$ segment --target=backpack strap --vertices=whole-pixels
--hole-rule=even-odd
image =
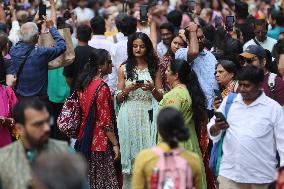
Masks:
[[[277,75],[278,74],[273,73],[269,73],[268,83],[269,91],[270,89],[272,99],[276,100],[275,99],[275,83]]]
[[[232,104],[233,104],[233,102],[237,95],[237,93],[230,93],[228,96],[225,107],[225,116],[227,119],[227,116]]]
[[[16,83],[14,89],[15,93],[18,87],[19,82],[19,78],[22,72],[24,66],[29,56],[34,48],[34,47],[30,49],[30,51],[29,49],[25,57],[18,70],[16,76]]]
[[[254,38],[253,39],[254,43],[257,45],[262,47],[258,41]]]

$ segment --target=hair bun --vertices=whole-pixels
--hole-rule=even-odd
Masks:
[[[175,131],[175,136],[178,140],[179,141],[185,141],[189,139],[189,132],[187,128],[183,127],[178,129]]]

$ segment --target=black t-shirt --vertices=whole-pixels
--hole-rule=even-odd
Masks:
[[[64,68],[63,75],[68,78],[72,78],[71,89],[71,91],[73,91],[76,81],[81,72],[83,71],[84,67],[88,61],[91,51],[93,48],[88,45],[84,46],[78,46],[74,49],[75,53],[75,58],[74,62],[70,65]]]

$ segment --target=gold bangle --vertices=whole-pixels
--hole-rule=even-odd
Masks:
[[[155,86],[151,91],[151,93],[155,92],[153,91],[156,90]]]

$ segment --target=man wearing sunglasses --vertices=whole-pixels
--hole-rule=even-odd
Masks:
[[[256,37],[252,39],[243,45],[243,50],[247,49],[249,45],[258,45],[264,48],[265,49],[269,50],[271,53],[274,46],[277,42],[278,41],[272,38],[267,36],[268,26],[268,24],[266,20],[264,19],[259,19],[255,21],[254,25],[254,29],[255,35]]]
[[[284,81],[279,77],[270,72],[267,65],[269,60],[267,60],[266,53],[265,49],[260,46],[256,45],[250,45],[241,55],[240,53],[240,57],[242,60],[242,64],[243,66],[250,65],[254,65],[260,68],[264,71],[264,76],[263,89],[266,95],[278,102],[281,106],[284,106]]]

